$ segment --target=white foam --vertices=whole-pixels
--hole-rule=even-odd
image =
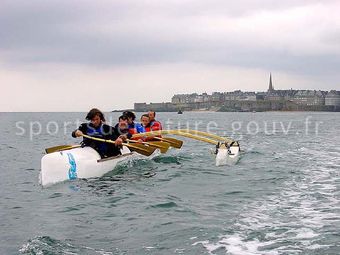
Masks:
[[[296,235],[295,239],[311,239],[315,237],[319,236],[319,234],[317,234],[311,229],[306,228],[302,228],[297,231],[297,235]]]
[[[301,252],[301,250],[312,250],[324,248],[329,246],[319,244],[322,240],[323,227],[339,223],[340,216],[338,215],[340,202],[338,195],[337,197],[339,177],[337,170],[340,169],[340,161],[327,153],[312,149],[306,148],[301,148],[299,156],[305,160],[310,160],[315,161],[315,155],[322,156],[325,163],[312,165],[309,167],[300,168],[300,173],[294,176],[289,180],[283,183],[281,192],[255,201],[244,208],[238,219],[229,229],[232,229],[235,233],[231,235],[224,235],[219,237],[218,241],[210,241],[208,240],[197,242],[194,245],[200,244],[211,254],[220,249],[225,249],[226,254],[248,255],[263,254],[268,254],[272,255],[281,254],[296,254]],[[264,238],[260,240],[253,238],[249,235],[256,236],[256,232],[264,234]],[[269,251],[265,251],[268,245],[274,248]]]
[[[148,246],[146,246],[142,248],[149,250],[154,249],[157,247]]]
[[[278,255],[278,251],[266,251],[260,248],[271,244],[274,242],[261,242],[257,239],[250,241],[244,241],[240,235],[237,234],[229,236],[223,236],[219,238],[221,238],[217,243],[213,243],[207,240],[199,242],[194,243],[193,245],[202,244],[210,254],[214,254],[214,251],[221,249],[225,249],[227,254],[234,255],[232,254],[239,255],[252,255],[256,254],[269,255]]]

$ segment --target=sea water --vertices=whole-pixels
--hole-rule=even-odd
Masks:
[[[40,163],[45,148],[58,145],[79,143],[80,139],[73,139],[70,134],[84,119],[86,113],[0,113],[0,254],[236,254],[340,254],[340,113],[284,112],[242,113],[185,112],[181,115],[174,113],[157,113],[157,118],[162,121],[164,128],[185,128],[196,129],[234,138],[240,142],[242,152],[238,161],[230,165],[216,167],[212,153],[213,145],[186,138],[175,137],[184,141],[183,149],[172,149],[151,159],[133,159],[122,164],[103,177],[63,182],[44,189],[38,183]],[[120,113],[107,113],[106,118],[115,123]]]

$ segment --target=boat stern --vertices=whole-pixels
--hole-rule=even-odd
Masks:
[[[220,166],[224,165],[231,164],[237,161],[238,158],[240,153],[240,147],[238,142],[232,142],[230,145],[226,143],[219,143],[216,147],[216,153],[215,151],[216,157],[216,166]]]
[[[39,178],[40,184],[43,186],[51,185],[55,183],[64,181],[69,179],[71,172],[71,178],[73,174],[76,179],[76,166],[75,161],[71,170],[71,163],[70,165],[69,157],[74,161],[74,158],[72,159],[72,156],[69,156],[65,152],[56,152],[44,155],[41,160],[41,170]]]

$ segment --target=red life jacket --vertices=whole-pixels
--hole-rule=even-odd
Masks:
[[[160,122],[155,120],[151,122],[150,127],[151,125],[151,130],[154,131],[162,130],[162,126]]]
[[[151,122],[150,125],[151,131],[158,131],[162,130],[162,126],[160,122],[155,120]],[[162,136],[160,135],[155,136],[161,138]],[[152,139],[155,140],[157,139]]]

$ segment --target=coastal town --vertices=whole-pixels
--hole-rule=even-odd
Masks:
[[[317,90],[297,90],[293,89],[285,90],[276,90],[273,85],[271,73],[267,92],[245,92],[238,90],[231,92],[214,92],[211,94],[204,93],[200,94],[195,93],[189,94],[176,94],[172,97],[171,102],[153,103],[134,103],[134,110],[137,112],[144,112],[150,110],[165,112],[192,111],[210,111],[233,112],[251,112],[274,111],[340,111],[340,91],[334,90],[327,91]]]

